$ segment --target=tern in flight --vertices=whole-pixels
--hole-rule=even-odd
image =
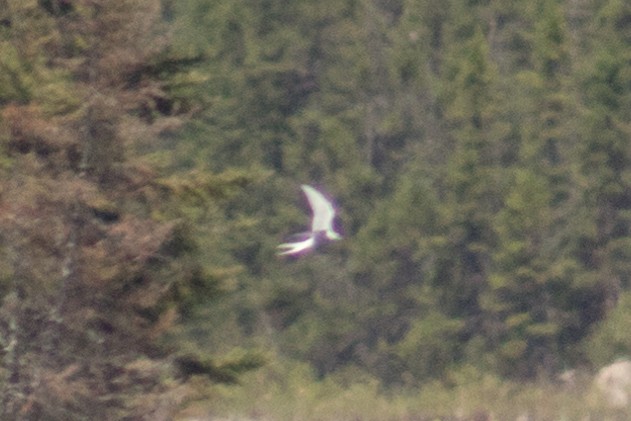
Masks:
[[[297,241],[285,243],[279,245],[279,255],[296,255],[314,248],[325,239],[332,240],[339,240],[343,237],[333,229],[333,222],[335,215],[335,210],[331,202],[326,199],[324,195],[314,188],[308,185],[302,185],[301,187],[307,198],[313,213],[312,219],[311,230],[303,233],[292,236]]]

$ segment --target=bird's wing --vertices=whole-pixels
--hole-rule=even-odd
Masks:
[[[314,236],[314,235],[315,234],[310,231],[305,231],[307,232],[296,233],[298,234],[293,234],[288,237],[287,238],[287,242],[285,243],[289,244],[298,243],[309,239],[310,238]]]
[[[304,251],[312,248],[315,244],[315,239],[313,236],[309,236],[306,240],[290,243],[284,243],[277,246],[281,250],[278,255],[291,255],[300,253]]]
[[[323,194],[318,191],[314,188],[308,185],[301,185],[302,188],[308,200],[313,213],[312,226],[312,232],[325,231],[329,232],[332,231],[332,225],[335,215],[335,211],[330,201],[325,198]]]

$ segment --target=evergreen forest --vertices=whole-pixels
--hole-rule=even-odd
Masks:
[[[631,354],[631,172],[631,1],[613,0],[0,0],[0,420],[413,420],[619,420],[631,418],[631,407],[610,409],[594,396],[590,379],[601,368]],[[342,238],[298,258],[277,255],[277,245],[310,225],[310,210],[300,184],[317,186],[334,199]]]

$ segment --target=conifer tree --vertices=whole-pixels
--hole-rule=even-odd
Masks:
[[[521,118],[516,120],[519,145],[517,160],[510,172],[512,181],[508,186],[502,210],[498,214],[495,224],[498,240],[497,250],[493,254],[493,270],[489,277],[489,287],[484,300],[489,319],[489,347],[498,350],[499,361],[509,367],[513,375],[536,375],[530,369],[553,370],[553,358],[559,353],[559,334],[565,328],[563,320],[567,315],[562,302],[570,293],[571,270],[576,265],[561,244],[564,226],[555,216],[567,210],[570,178],[569,131],[565,130],[563,124],[572,115],[569,109],[571,100],[563,95],[568,73],[567,43],[563,21],[555,4],[545,1],[540,3],[533,29],[534,37],[528,69],[515,73],[519,103],[515,108]]]
[[[582,191],[583,217],[587,223],[577,233],[578,240],[577,255],[582,263],[584,272],[582,276],[583,283],[591,292],[589,299],[582,302],[590,309],[585,316],[589,322],[599,321],[611,311],[614,316],[613,325],[606,323],[594,335],[606,336],[607,329],[621,329],[615,322],[616,314],[625,311],[624,299],[618,304],[619,296],[629,289],[631,274],[629,263],[629,245],[631,197],[631,187],[629,183],[629,138],[628,123],[631,117],[629,113],[629,98],[630,78],[628,67],[631,51],[629,47],[629,21],[631,10],[625,2],[610,1],[593,6],[593,25],[587,28],[591,36],[585,47],[589,53],[577,63],[582,67],[579,73],[580,115],[578,159]],[[614,339],[599,344],[612,356],[627,352],[625,344],[620,349]],[[603,363],[602,354],[593,362]],[[595,354],[588,349],[587,354]]]
[[[8,16],[14,24],[1,34],[2,67],[8,67],[16,89],[5,91],[2,109],[3,180],[0,203],[1,275],[0,340],[3,348],[0,385],[2,419],[124,419],[144,417],[169,420],[187,393],[186,380],[193,375],[205,375],[217,380],[233,380],[242,366],[231,361],[228,369],[164,342],[164,334],[173,330],[182,306],[190,303],[190,296],[217,293],[218,278],[208,276],[195,256],[195,244],[184,220],[169,220],[178,191],[160,180],[145,154],[160,147],[155,139],[182,125],[187,107],[177,95],[172,75],[180,57],[168,53],[168,31],[163,27],[160,1],[128,0],[117,2],[94,1],[21,3],[9,1]]]
[[[488,272],[488,253],[494,242],[492,218],[498,207],[498,193],[501,187],[496,178],[498,161],[496,143],[495,123],[493,119],[495,70],[488,56],[488,46],[482,30],[478,28],[454,50],[442,81],[445,87],[442,95],[448,129],[451,137],[444,146],[449,152],[445,165],[446,172],[439,188],[444,197],[440,212],[445,216],[445,228],[450,250],[443,250],[441,268],[437,270],[435,284],[440,286],[444,292],[442,308],[453,316],[465,316],[474,318],[479,312],[478,297]]]

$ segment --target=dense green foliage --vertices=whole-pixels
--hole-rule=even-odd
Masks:
[[[160,419],[189,395],[191,377],[231,383],[263,361],[308,364],[320,378],[368,375],[382,386],[421,386],[471,368],[512,380],[548,378],[571,366],[596,367],[630,351],[631,340],[618,333],[627,326],[631,278],[631,7],[623,1],[300,0],[218,0],[30,1],[0,0],[0,294],[1,394],[4,418],[82,419],[98,412],[112,419],[152,412]],[[274,246],[308,223],[300,183],[319,185],[336,198],[345,239],[299,259],[277,258]]]

